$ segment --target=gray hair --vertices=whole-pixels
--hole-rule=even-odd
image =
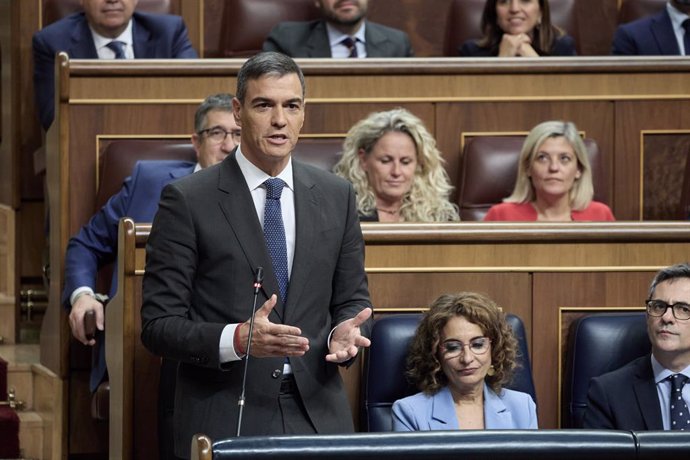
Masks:
[[[246,93],[249,80],[255,80],[267,75],[281,77],[293,73],[298,76],[302,89],[302,99],[304,99],[306,90],[304,76],[300,68],[291,57],[277,52],[261,52],[248,59],[241,68],[237,76],[236,98],[243,104]]]
[[[219,93],[207,97],[196,110],[194,118],[194,129],[196,133],[198,133],[205,128],[206,118],[209,112],[216,110],[233,113],[232,103],[233,95],[228,93]]]
[[[681,278],[690,278],[690,264],[687,262],[684,263],[676,264],[662,269],[656,274],[650,286],[648,298],[651,299],[654,295],[657,286],[664,281],[673,280]]]

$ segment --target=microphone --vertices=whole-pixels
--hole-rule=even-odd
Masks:
[[[250,319],[249,328],[248,340],[243,370],[243,376],[242,380],[241,393],[238,400],[239,412],[238,410],[237,432],[236,436],[240,437],[244,405],[245,405],[245,394],[248,363],[250,358],[251,346],[254,324],[254,319],[259,291],[262,285],[263,279],[263,267],[257,267],[253,284],[254,290],[254,294],[252,312]]]

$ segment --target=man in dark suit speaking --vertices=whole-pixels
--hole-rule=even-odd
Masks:
[[[583,424],[585,428],[627,430],[690,430],[690,416],[687,409],[690,404],[690,387],[687,383],[690,379],[690,265],[684,263],[665,268],[659,271],[652,282],[646,306],[647,316],[647,329],[652,348],[651,354],[637,359],[619,369],[591,379],[588,396],[588,406],[584,415]]]
[[[223,162],[168,185],[164,190],[147,245],[147,261],[143,283],[142,342],[153,353],[179,361],[174,414],[176,455],[187,458],[193,434],[204,433],[217,440],[237,434],[237,416],[254,294],[256,268],[264,268],[264,282],[259,294],[248,368],[242,435],[330,433],[353,432],[351,412],[337,365],[351,362],[360,347],[368,346],[372,312],[364,266],[364,248],[352,185],[332,174],[290,158],[304,121],[304,76],[292,59],[280,53],[268,52],[251,57],[238,72],[236,97],[233,101],[235,119],[242,130],[242,143]]]
[[[150,14],[133,12],[139,0],[81,0],[84,12],[71,15],[48,26],[35,34],[33,38],[34,72],[34,86],[37,109],[42,126],[47,130],[52,123],[54,116],[54,63],[56,53],[65,51],[72,59],[144,59],[197,58],[197,54],[190,43],[183,20],[179,16]]]
[[[315,0],[316,5],[321,9],[323,19],[309,22],[283,22],[274,27],[263,44],[263,51],[276,51],[294,57],[324,58],[405,57],[413,57],[413,52],[407,33],[365,20],[369,0]]]

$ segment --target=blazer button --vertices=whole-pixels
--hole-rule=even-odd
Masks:
[[[282,375],[282,371],[278,369],[276,369],[271,373],[272,378],[276,379],[280,377]]]

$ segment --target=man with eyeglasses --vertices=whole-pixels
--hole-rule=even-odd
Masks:
[[[239,144],[241,131],[235,121],[232,110],[232,95],[223,93],[207,97],[195,112],[194,127],[195,131],[191,138],[197,157],[197,163],[185,161],[140,161],[135,165],[131,176],[125,179],[122,189],[107,202],[69,242],[65,258],[65,284],[62,299],[62,303],[69,313],[69,323],[74,337],[85,345],[95,346],[94,354],[98,357],[94,360],[90,378],[90,388],[93,393],[107,377],[103,331],[104,327],[104,305],[110,297],[95,293],[96,278],[99,268],[117,259],[118,230],[119,220],[126,215],[138,222],[151,222],[157,210],[162,189],[170,182],[220,162]],[[171,419],[176,363],[164,359],[161,370],[161,382],[159,396],[160,420]],[[95,315],[97,331],[96,338],[87,338],[84,323],[84,315],[91,310]],[[172,431],[159,433],[162,458],[171,458],[163,450],[172,450]],[[114,271],[108,296],[113,296],[117,287],[116,269]]]
[[[681,430],[690,431],[690,417],[688,413],[690,402],[690,385],[686,384],[690,379],[690,264],[684,263],[662,269],[652,281],[646,306],[648,335],[652,346],[652,354],[637,359],[617,370],[592,379],[588,395],[588,406],[584,416],[584,427],[625,430]]]

